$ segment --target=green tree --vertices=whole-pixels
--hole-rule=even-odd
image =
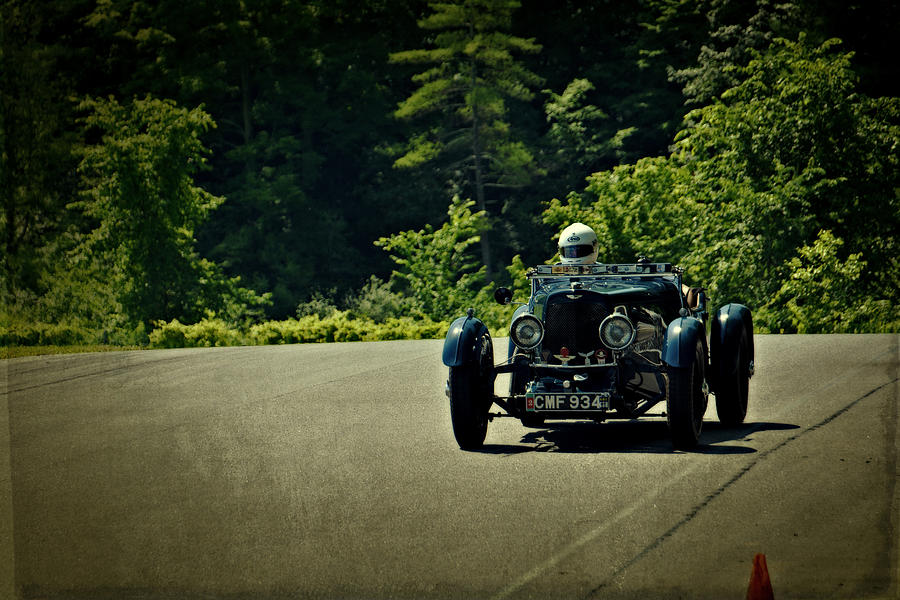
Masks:
[[[470,142],[472,114],[465,91],[446,98],[457,105],[401,120],[392,114],[403,100],[443,77],[438,69],[466,84],[466,48],[475,54],[479,77],[494,71],[514,84],[513,71],[489,65],[486,56],[503,54],[502,36],[534,42],[541,52],[506,47],[515,65],[541,78],[521,80],[526,95],[507,94],[501,85],[503,117],[485,121],[484,134],[523,144],[532,157],[527,169],[491,172],[507,154],[485,148],[485,207],[489,208],[494,269],[516,252],[537,263],[553,248],[548,225],[539,222],[540,202],[583,187],[584,176],[599,171],[579,200],[587,212],[599,195],[618,194],[601,213],[620,243],[610,254],[688,252],[681,261],[733,299],[740,295],[755,307],[768,303],[794,271],[790,263],[826,229],[843,242],[834,249],[836,265],[859,253],[866,272],[854,283],[873,298],[892,298],[899,251],[887,231],[895,225],[890,183],[896,179],[896,100],[861,96],[898,95],[893,46],[899,4],[890,0],[793,0],[789,5],[731,0],[522,1],[520,8],[496,2],[479,14],[509,14],[509,20],[481,33],[484,43],[472,41],[451,57],[449,39],[466,28],[419,28],[418,21],[477,4],[429,5],[427,0],[224,0],[212,4],[191,0],[6,0],[0,4],[0,255],[5,303],[39,319],[113,330],[122,323],[117,291],[108,287],[115,262],[72,265],[68,252],[98,226],[97,218],[66,208],[76,194],[81,145],[100,141],[74,113],[80,98],[109,96],[172,98],[182,107],[202,106],[218,125],[200,134],[211,168],[193,172],[194,185],[229,200],[194,227],[197,251],[252,288],[275,292],[269,316],[286,316],[317,291],[335,289],[337,298],[392,267],[388,253],[371,252],[372,239],[441,221],[446,211],[447,185],[476,200]],[[781,48],[778,60],[763,51],[775,35],[792,37],[795,13],[808,33],[808,47],[839,36],[855,54],[844,70],[810,59],[806,75],[790,66],[806,54]],[[641,159],[666,154],[684,114],[683,86],[694,83],[714,108],[691,116],[689,131],[699,145],[677,159]],[[421,170],[391,168],[417,133],[443,151]],[[683,219],[673,234],[645,235],[628,215],[634,209],[646,219]],[[390,61],[390,51],[407,48],[446,49],[449,55],[422,62]],[[198,313],[207,293],[214,308],[222,297],[208,284],[181,303]],[[751,53],[776,77],[744,85]],[[653,192],[674,203],[641,207],[627,195]],[[481,87],[469,95],[487,110],[497,106]],[[796,327],[785,313],[773,310],[772,327]],[[687,81],[670,81],[666,74],[698,66]],[[529,91],[551,89],[544,112]],[[543,171],[524,188],[519,176]],[[218,281],[214,264],[200,277]],[[491,123],[508,124],[508,135]]]
[[[656,260],[683,262],[691,253],[696,233],[687,224],[695,223],[703,208],[686,193],[692,183],[691,173],[687,168],[663,157],[644,158],[633,165],[621,165],[609,171],[598,172],[588,178],[588,186],[583,194],[570,194],[565,202],[555,199],[551,201],[543,216],[546,223],[558,231],[573,222],[582,222],[593,227],[598,236],[600,247],[599,262],[631,262],[641,254]]]
[[[890,98],[871,99],[856,92],[857,78],[851,67],[851,55],[837,52],[837,39],[813,46],[802,35],[798,42],[778,39],[765,54],[758,53],[741,72],[743,81],[723,94],[722,101],[690,113],[688,119],[697,125],[683,130],[677,141],[677,157],[690,165],[701,188],[729,192],[708,196],[704,234],[719,243],[739,244],[745,251],[731,255],[744,258],[729,268],[753,275],[752,300],[758,307],[766,304],[790,273],[789,262],[801,247],[812,245],[820,230],[828,230],[844,241],[846,254],[862,252],[869,269],[862,281],[870,297],[885,298],[895,296],[898,282],[896,232],[900,226],[900,208],[896,192],[900,162],[894,149],[900,139],[900,99]],[[720,263],[725,249],[712,244],[698,248],[699,262]],[[723,289],[730,295],[739,293],[737,280]]]
[[[322,268],[335,262],[323,259],[330,248],[345,246],[343,222],[332,201],[316,197],[315,188],[320,179],[324,157],[314,141],[330,121],[331,112],[321,85],[313,34],[317,26],[314,7],[302,2],[276,0],[248,3],[235,0],[206,5],[194,2],[165,2],[144,13],[144,22],[133,19],[121,24],[115,15],[134,13],[121,7],[109,18],[133,37],[145,29],[161,29],[169,41],[160,47],[158,64],[167,75],[162,93],[171,93],[187,106],[204,104],[220,126],[203,134],[212,151],[210,159],[215,169],[197,175],[212,192],[228,195],[229,200],[197,230],[199,248],[234,274],[240,275],[253,288],[271,292],[273,301],[267,312],[271,316],[286,317],[318,278],[326,278]]]
[[[880,299],[869,297],[863,279],[867,265],[862,252],[852,253],[841,259],[844,242],[830,231],[821,230],[811,245],[800,248],[797,256],[789,260],[790,276],[782,285],[770,309],[784,312],[777,321],[790,323],[792,329],[800,333],[855,333],[879,331],[900,331],[900,306],[890,299]]]
[[[594,83],[582,78],[576,78],[569,83],[561,94],[557,94],[550,90],[543,90],[549,96],[544,108],[549,128],[547,136],[552,154],[551,162],[553,167],[550,172],[564,179],[569,189],[583,181],[586,173],[594,172],[603,159],[613,155],[633,129],[622,130],[611,140],[605,137],[606,129],[605,121],[610,118],[603,110],[590,102],[590,95],[595,89]]]
[[[473,201],[463,201],[455,197],[448,210],[448,219],[438,230],[429,225],[418,231],[409,230],[378,239],[375,244],[391,254],[391,258],[398,266],[392,277],[405,293],[414,299],[414,306],[425,316],[437,321],[456,317],[463,306],[473,301],[483,283],[485,267],[481,265],[470,249],[480,241],[479,235],[485,226],[486,215],[484,211],[472,212]]]
[[[849,55],[836,52],[837,40],[811,46],[802,35],[798,42],[779,39],[740,70],[741,82],[723,93],[720,101],[691,112],[670,157],[649,159],[593,175],[584,195],[571,194],[566,202],[553,201],[545,214],[545,221],[557,227],[577,218],[595,225],[613,260],[630,260],[638,251],[685,265],[690,279],[709,286],[713,299],[744,302],[759,312],[758,325],[776,331],[820,327],[828,314],[837,324],[840,299],[867,298],[872,308],[895,302],[900,282],[900,264],[895,232],[900,228],[900,210],[896,189],[899,172],[896,147],[900,140],[900,100],[893,98],[870,99],[858,93]],[[798,291],[796,285],[784,287],[784,281],[806,282],[816,263],[855,270],[837,284],[853,284],[852,295],[834,293],[829,296],[804,295],[793,311],[785,309],[788,291]],[[895,321],[878,309],[869,315],[845,306],[856,316],[848,330],[878,330]],[[820,235],[825,230],[840,243]]]
[[[688,105],[706,105],[726,90],[740,83],[740,68],[750,60],[752,51],[764,51],[772,42],[775,37],[795,37],[800,28],[802,10],[794,3],[775,3],[769,0],[760,0],[750,3],[739,0],[709,1],[706,13],[709,24],[708,39],[700,48],[696,64],[682,69],[670,68],[670,79],[684,85],[683,92]]]
[[[94,222],[93,228],[80,244],[79,254],[86,262],[95,261],[105,265],[112,288],[125,316],[133,323],[148,324],[156,320],[186,319],[197,320],[207,311],[235,318],[242,312],[256,308],[264,301],[248,290],[241,289],[235,280],[226,280],[215,265],[197,256],[193,249],[195,229],[222,200],[194,185],[193,178],[207,160],[200,135],[215,124],[201,109],[189,110],[177,107],[173,101],[148,98],[122,105],[113,99],[87,99],[81,105],[88,115],[83,119],[88,131],[97,142],[86,146],[80,168],[85,184],[84,200],[72,204]]]
[[[75,137],[69,127],[72,106],[67,97],[70,91],[68,74],[60,73],[61,56],[65,50],[58,45],[42,42],[42,27],[48,19],[42,13],[43,5],[29,2],[8,1],[0,4],[0,204],[0,304],[11,294],[28,291],[40,293],[42,275],[54,261],[53,253],[46,247],[68,226],[64,208],[76,179],[72,176],[77,160],[72,150]],[[55,9],[63,9],[56,3],[48,3]]]
[[[639,21],[640,31],[630,43],[627,55],[635,64],[631,81],[627,84],[628,94],[616,100],[614,116],[625,115],[624,122],[636,127],[629,140],[629,146],[639,149],[632,155],[631,160],[656,155],[667,150],[674,135],[681,126],[684,98],[681,88],[669,79],[669,72],[693,65],[700,49],[707,41],[707,4],[702,0],[647,0],[638,3],[634,10]]]
[[[459,0],[455,2],[433,2],[429,4],[433,13],[418,22],[421,29],[434,32],[433,48],[397,52],[390,56],[396,64],[432,65],[412,78],[420,87],[401,103],[395,114],[399,119],[428,118],[427,123],[411,137],[406,152],[394,162],[397,167],[410,168],[439,159],[442,170],[457,193],[474,194],[479,211],[489,214],[487,189],[517,188],[527,184],[538,171],[532,152],[513,132],[507,119],[510,101],[527,102],[533,98],[532,89],[541,79],[516,61],[513,53],[536,53],[541,49],[534,41],[504,33],[510,27],[512,14],[519,5],[517,0]],[[492,258],[489,221],[485,219],[481,233],[481,256],[486,278],[491,280]]]
[[[680,86],[668,80],[668,70],[692,65],[707,34],[703,3],[695,0],[649,0],[600,3],[583,0],[564,0],[551,5],[538,2],[524,3],[519,31],[527,27],[544,47],[541,54],[529,58],[528,64],[547,79],[549,97],[544,108],[549,130],[544,138],[542,159],[549,175],[538,183],[537,194],[541,198],[564,197],[569,190],[581,188],[586,177],[592,173],[666,153],[685,113]]]
[[[391,300],[395,307],[410,311],[433,321],[447,321],[462,315],[467,308],[474,308],[477,316],[499,335],[505,335],[514,307],[497,305],[493,297],[494,285],[483,280],[484,269],[472,248],[479,243],[479,234],[487,217],[484,211],[472,212],[473,202],[454,197],[448,210],[448,218],[438,230],[429,225],[420,230],[409,230],[376,240],[375,245],[390,253],[390,257],[397,266],[388,284],[378,295],[387,296],[390,286],[398,288],[403,295],[403,301]],[[525,276],[526,268],[517,254],[506,268],[500,283],[511,288],[516,299],[524,300],[530,292],[530,284]]]
[[[400,124],[389,115],[404,90],[390,79],[396,67],[387,64],[389,48],[417,36],[415,16],[425,4],[420,0],[346,2],[342,1],[261,0],[251,3],[235,0],[217,2],[105,0],[94,4],[83,21],[98,55],[104,76],[98,89],[125,89],[130,94],[172,98],[183,106],[203,105],[219,126],[202,136],[210,151],[210,169],[197,175],[199,185],[228,199],[197,231],[198,249],[255,289],[272,291],[273,297],[267,315],[282,318],[317,290],[336,288],[342,293],[364,282],[368,273],[389,271],[388,257],[370,251],[372,240],[388,231],[440,217],[445,208],[445,194],[436,194],[437,184],[421,181],[407,198],[397,192],[410,190],[408,175],[394,175],[387,157],[370,149],[399,138]]]

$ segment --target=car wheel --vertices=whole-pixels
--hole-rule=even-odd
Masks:
[[[449,390],[451,419],[454,436],[461,449],[472,450],[482,447],[486,434],[489,408],[492,402],[493,390],[491,389],[492,381],[490,374],[493,358],[490,339],[486,336],[480,351],[480,361],[449,368]]]
[[[715,385],[716,406],[718,418],[721,423],[729,425],[736,425],[745,421],[749,398],[750,362],[749,347],[746,329],[742,329],[737,348],[737,367],[734,373],[717,373]]]
[[[688,367],[669,367],[668,374],[667,420],[673,445],[676,449],[688,449],[697,445],[701,431],[703,419],[707,406],[707,399],[704,393],[704,357],[702,344],[698,340],[693,363]]]

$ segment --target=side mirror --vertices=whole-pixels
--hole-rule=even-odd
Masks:
[[[494,298],[496,302],[502,305],[508,305],[511,303],[513,295],[512,291],[509,289],[504,287],[500,287],[495,290],[494,294]]]

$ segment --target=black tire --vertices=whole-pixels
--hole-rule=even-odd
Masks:
[[[737,425],[744,422],[748,408],[750,371],[750,355],[748,338],[746,329],[742,328],[737,347],[737,367],[735,371],[730,373],[717,373],[715,384],[716,410],[720,422],[727,425]],[[720,366],[724,362],[723,357],[718,357],[718,362]]]
[[[492,403],[493,393],[491,387],[493,380],[490,375],[493,358],[490,337],[484,336],[479,355],[479,362],[473,362],[450,368],[449,373],[450,407],[452,426],[455,438],[460,448],[466,450],[476,450],[482,447],[486,435],[489,409]]]
[[[707,408],[707,399],[703,392],[705,363],[702,343],[697,341],[694,360],[691,366],[679,368],[668,367],[667,419],[673,447],[677,449],[689,449],[697,446],[702,428],[703,418]]]

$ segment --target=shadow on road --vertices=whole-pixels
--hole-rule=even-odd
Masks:
[[[611,422],[599,424],[592,422],[567,422],[551,423],[527,430],[519,445],[503,444],[486,444],[478,451],[483,453],[508,455],[526,452],[613,453],[645,453],[668,454],[676,452],[672,446],[666,422],[662,420],[637,420],[639,421]],[[707,421],[704,425],[700,445],[688,452],[713,455],[742,454],[756,453],[756,449],[747,445],[728,444],[728,442],[751,442],[753,434],[763,431],[792,430],[800,427],[792,424],[772,423],[745,423],[735,427]]]

